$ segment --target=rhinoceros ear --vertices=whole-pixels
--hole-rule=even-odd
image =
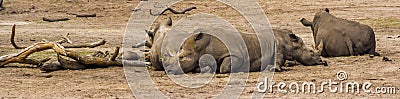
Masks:
[[[290,41],[295,42],[296,42],[300,39],[294,34],[289,34],[290,40]]]
[[[200,33],[196,35],[195,41],[202,39],[204,35],[204,33],[201,33],[200,31]]]
[[[312,22],[309,21],[304,18],[303,17],[300,21],[303,25],[307,27],[308,26],[312,26]]]
[[[169,26],[172,26],[173,23],[171,17],[169,17],[166,24]]]
[[[146,32],[148,36],[153,38],[154,36],[154,32],[147,30],[144,31]]]

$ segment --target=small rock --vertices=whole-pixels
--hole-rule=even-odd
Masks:
[[[137,9],[132,9],[132,11],[136,12],[142,9],[139,8]]]
[[[31,5],[31,8],[28,9],[32,10],[36,9],[36,6],[35,5]]]
[[[54,61],[48,61],[43,64],[44,65],[40,67],[40,70],[48,72],[58,70],[60,70],[61,66],[61,65],[58,61],[52,60]]]
[[[370,58],[374,58],[374,55],[369,55]]]
[[[33,76],[30,74],[25,74],[24,72],[23,76]]]
[[[394,38],[390,36],[389,36],[386,38]]]
[[[316,79],[312,79],[311,82],[316,82]]]
[[[40,75],[36,77],[38,77],[51,78],[53,76],[51,75],[45,74],[47,75]]]
[[[391,60],[387,57],[383,57],[383,61],[393,61]]]
[[[136,60],[140,59],[140,57],[137,53],[130,51],[126,51],[123,55],[123,59],[126,60]]]

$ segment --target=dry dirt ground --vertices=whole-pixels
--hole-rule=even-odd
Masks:
[[[284,72],[275,73],[273,82],[312,82],[319,83],[331,79],[337,81],[335,74],[341,70],[347,72],[348,76],[347,82],[369,82],[373,84],[371,89],[377,87],[396,87],[397,94],[367,94],[362,92],[358,94],[333,93],[327,92],[315,94],[307,93],[296,94],[292,93],[284,94],[278,92],[267,93],[265,97],[285,98],[304,97],[355,98],[359,97],[392,98],[399,98],[400,88],[400,45],[400,0],[320,0],[316,1],[304,0],[258,0],[258,2],[267,15],[272,27],[286,28],[291,30],[303,39],[308,46],[313,45],[311,30],[301,25],[299,21],[303,17],[311,21],[314,14],[324,8],[330,8],[332,14],[339,17],[369,25],[374,29],[377,42],[377,50],[382,56],[371,58],[367,56],[360,56],[323,58],[329,62],[329,66],[312,66],[308,67],[302,66],[286,67]],[[69,32],[74,43],[87,43],[96,41],[103,38],[109,43],[96,49],[71,49],[86,52],[90,52],[94,50],[110,50],[114,47],[121,46],[124,32],[132,10],[139,4],[140,0],[5,0],[3,5],[6,9],[0,12],[0,56],[16,52],[9,43],[9,38],[12,25],[17,24],[16,44],[27,46],[45,39],[52,41],[57,40]],[[134,98],[125,78],[123,67],[116,67],[81,70],[66,70],[44,73],[35,67],[16,64],[11,64],[4,68],[0,68],[0,98]],[[161,92],[168,96],[178,98],[211,98],[219,93],[229,79],[229,74],[217,74],[211,83],[201,88],[187,88],[180,86],[169,80],[167,75],[160,71],[150,71],[152,78]],[[241,16],[227,5],[210,0],[204,1],[189,1],[171,6],[177,9],[181,9],[195,5],[199,8],[185,15],[170,15],[174,20],[178,20],[182,17],[200,12],[206,12],[215,14],[225,18],[240,31],[250,31],[249,26]],[[250,73],[250,77],[240,98],[247,98],[254,92],[254,88],[258,82],[258,73]],[[42,17],[67,17],[72,20],[52,23],[42,21]],[[34,54],[29,58],[54,57],[54,53],[47,51]],[[88,13],[96,13],[99,17],[89,18],[75,18],[71,13],[81,14]],[[383,57],[387,57],[393,61],[382,61]]]

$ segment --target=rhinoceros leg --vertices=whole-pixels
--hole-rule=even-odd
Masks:
[[[217,68],[217,63],[213,57],[214,56],[208,55],[206,56],[204,56],[200,57],[199,62],[199,66],[195,67],[194,72],[199,73],[215,73]]]
[[[348,38],[346,38],[346,44],[348,48],[349,52],[349,54],[352,55],[350,56],[355,55],[353,46],[353,42]]]
[[[321,56],[324,49],[324,41],[321,39],[318,45],[314,48],[317,54]]]
[[[282,53],[282,52],[277,51],[279,52],[276,53],[275,66],[271,67],[268,67],[269,71],[273,71],[278,72],[282,71],[281,66],[284,66],[285,61],[284,56]]]
[[[220,66],[220,73],[230,73],[231,71],[231,57],[226,57],[225,59],[224,57],[222,64]]]
[[[246,69],[242,67],[243,62],[239,57],[233,56],[227,56],[229,57],[225,57],[222,62],[220,66],[220,73],[224,73],[237,72],[246,72]],[[248,70],[247,72],[249,72]]]
[[[297,62],[295,61],[286,61],[284,66],[289,67],[291,67],[297,65]]]

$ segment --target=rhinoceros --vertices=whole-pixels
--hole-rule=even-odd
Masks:
[[[158,32],[165,32],[169,30],[169,27],[173,26],[172,25],[172,19],[170,18],[169,17],[166,23],[165,23],[166,25],[161,24],[161,22],[156,22],[154,23],[154,27],[150,30],[145,30],[145,31],[147,34],[146,40],[143,41],[136,44],[131,47],[133,48],[138,48],[142,46],[148,46],[146,47],[151,48],[153,44],[154,41],[158,39],[160,33]]]
[[[201,28],[195,31],[202,31],[198,33],[196,32],[189,37],[185,40],[181,47],[181,49],[174,57],[179,60],[180,65],[180,69],[184,72],[201,72],[198,70],[202,70],[199,65],[198,66],[200,57],[205,54],[210,55],[214,57],[218,66],[217,67],[216,72],[223,73],[228,73],[233,72],[231,68],[231,60],[236,61],[244,60],[239,57],[232,57],[235,56],[241,56],[239,55],[231,55],[226,46],[221,40],[206,32],[233,32],[219,28]],[[289,30],[285,29],[273,29],[275,37],[276,45],[277,50],[275,55],[276,57],[275,66],[271,67],[266,67],[270,70],[281,71],[281,66],[283,66],[286,60],[292,61],[296,61],[302,64],[307,66],[312,65],[317,65],[326,63],[310,48],[309,48],[303,43],[302,39],[298,37]],[[250,72],[257,71],[261,71],[266,68],[261,67],[261,52],[258,40],[256,34],[252,33],[241,33],[241,37],[242,36],[248,50],[250,65]],[[173,74],[177,74],[182,73],[176,69],[171,69],[167,71]],[[157,49],[152,49],[153,51]]]
[[[317,12],[314,17],[313,21],[311,22],[303,18],[300,20],[303,25],[311,28],[313,32],[314,41],[316,49],[321,56],[326,57],[350,56],[355,55],[360,55],[367,54],[379,56],[379,53],[375,52],[376,45],[375,36],[374,32],[372,28],[366,25],[361,24],[357,22],[344,19],[336,17],[329,13],[329,9],[327,9],[323,12]]]

